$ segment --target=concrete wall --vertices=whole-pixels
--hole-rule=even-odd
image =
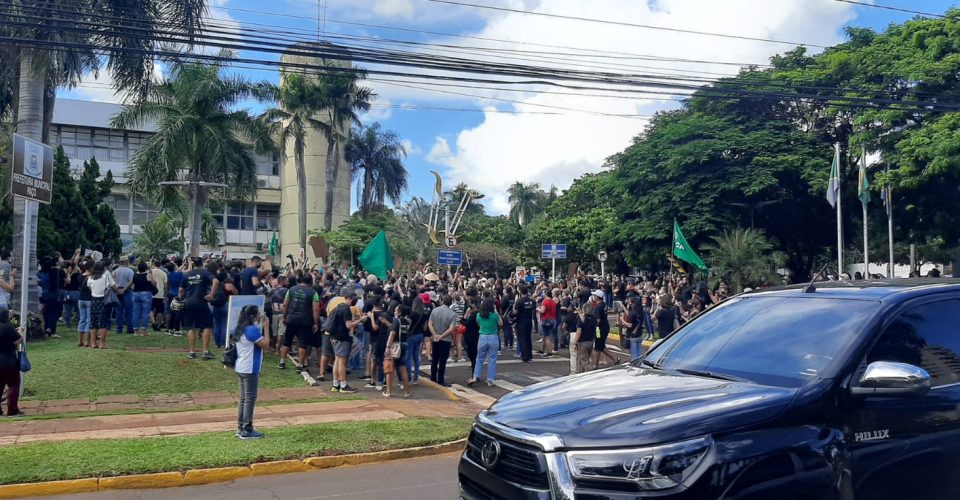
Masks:
[[[326,166],[328,142],[321,132],[308,128],[306,136],[305,158],[307,206],[307,231],[323,228],[326,209]],[[284,259],[287,254],[298,255],[300,241],[298,221],[299,205],[294,147],[291,139],[286,149],[287,153],[281,160],[281,180],[280,257]],[[339,144],[339,168],[334,193],[333,227],[336,228],[350,217],[351,195],[350,167],[344,159],[345,144]],[[317,58],[286,54],[280,60],[295,64],[328,65],[335,64],[345,67],[351,67],[351,62],[322,61]],[[313,258],[312,251],[307,248],[307,257]],[[321,114],[317,118],[326,122],[326,117]],[[301,71],[295,68],[290,71]]]

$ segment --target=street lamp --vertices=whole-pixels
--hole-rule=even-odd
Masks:
[[[199,203],[201,192],[211,188],[224,188],[228,186],[223,183],[200,181],[184,181],[164,181],[157,183],[162,186],[168,186],[189,187],[191,197],[189,230],[190,234],[190,255],[194,257],[199,256],[200,239],[200,234],[201,230],[199,216],[200,212]]]

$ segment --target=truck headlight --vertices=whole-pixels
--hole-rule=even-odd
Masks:
[[[611,480],[636,483],[642,490],[660,490],[674,487],[680,484],[692,474],[703,461],[713,445],[713,440],[709,437],[702,437],[686,441],[642,448],[595,451],[571,451],[566,454],[574,478],[590,480]]]

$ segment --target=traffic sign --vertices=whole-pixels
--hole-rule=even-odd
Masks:
[[[567,244],[542,244],[542,259],[567,259]]]
[[[14,133],[12,161],[11,192],[16,196],[48,204],[52,201],[53,151],[51,147]]]
[[[452,248],[456,247],[457,243],[457,240],[455,236],[447,236],[445,239],[445,243],[448,248]]]
[[[606,252],[602,250],[600,251],[599,251],[597,255],[598,259],[601,263],[606,261],[608,256]]]
[[[459,250],[445,250],[442,249],[438,250],[437,261],[438,265],[461,266],[463,265],[463,252]]]

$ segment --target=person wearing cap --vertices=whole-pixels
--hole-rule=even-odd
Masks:
[[[120,257],[117,269],[112,272],[116,288],[116,293],[119,302],[115,307],[117,326],[117,334],[123,334],[124,323],[126,325],[128,334],[134,334],[133,312],[134,300],[134,296],[132,292],[127,293],[132,283],[135,273],[129,266],[130,258],[126,255]]]
[[[341,289],[340,296],[343,298],[328,310],[332,326],[329,332],[330,346],[334,359],[332,392],[351,394],[358,391],[347,384],[347,361],[350,354],[352,341],[351,331],[357,327],[361,321],[358,313],[356,320],[353,308],[359,300],[354,287],[346,286]]]
[[[610,360],[611,364],[620,364],[620,359],[613,356],[606,350],[606,341],[610,331],[610,326],[604,292],[601,290],[595,290],[591,295],[590,304],[592,308],[592,313],[597,322],[598,330],[595,337],[593,357],[594,369],[599,368],[599,363],[602,355]]]

